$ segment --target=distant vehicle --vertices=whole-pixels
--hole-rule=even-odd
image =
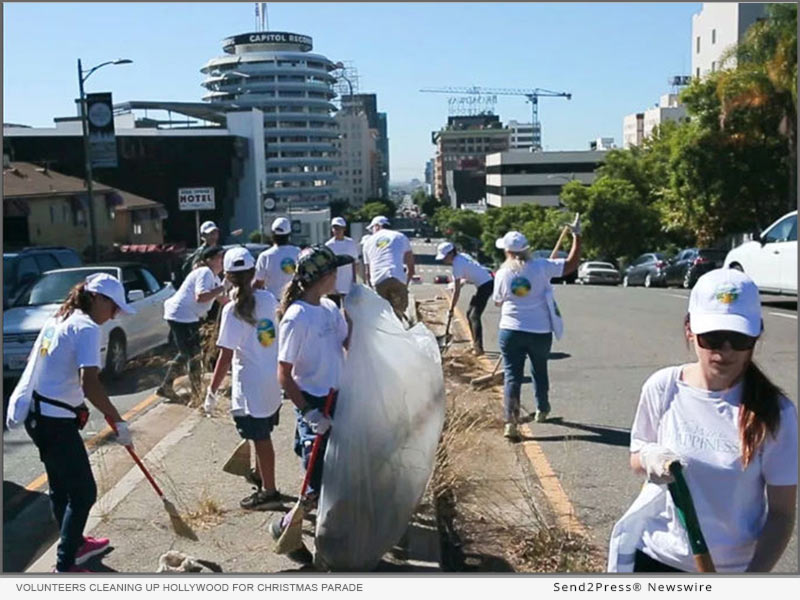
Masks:
[[[434,283],[437,284],[444,284],[448,283],[449,279],[448,275],[443,274],[439,274],[434,277]]]
[[[576,283],[578,275],[576,270],[564,277],[555,277],[551,279],[551,283]],[[535,250],[531,253],[532,258],[540,258],[549,259],[552,252],[552,250],[541,249]],[[567,252],[561,250],[557,252],[556,258],[561,259],[566,259],[568,256]]]
[[[638,257],[625,271],[623,278],[623,286],[627,287],[637,285],[643,285],[647,287],[661,286],[665,285],[664,270],[668,264],[665,256],[660,253],[645,253]]]
[[[577,282],[581,284],[596,284],[619,285],[621,278],[619,271],[610,263],[605,262],[589,261],[580,265],[577,272]]]
[[[710,271],[723,266],[725,255],[725,250],[688,248],[681,251],[672,259],[668,263],[664,270],[664,277],[666,286],[681,286],[687,289],[692,288],[700,276]]]
[[[128,300],[137,311],[134,315],[122,315],[102,325],[101,360],[107,374],[114,377],[119,375],[125,368],[128,358],[132,358],[168,342],[169,328],[163,317],[163,302],[175,293],[171,284],[161,284],[149,270],[136,263],[117,263],[112,264],[48,271],[19,293],[11,307],[4,311],[3,332],[3,380],[16,379],[21,375],[29,354],[42,326],[58,309],[72,287],[94,273],[108,273],[121,280]]]
[[[753,241],[747,242],[730,251],[724,261],[724,267],[738,268],[750,276],[762,292],[792,295],[797,295],[797,211],[792,211],[779,219],[758,235]]]
[[[37,278],[42,273],[55,269],[77,267],[82,265],[82,260],[75,250],[66,247],[54,246],[43,246],[26,248],[16,252],[3,253],[3,307],[6,308],[13,300],[17,292]]]

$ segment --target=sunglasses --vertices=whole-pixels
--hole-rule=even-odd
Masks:
[[[752,337],[738,332],[721,330],[719,331],[713,331],[696,335],[699,347],[708,350],[721,350],[727,340],[732,349],[736,351],[744,351],[753,349],[757,341],[758,337]]]

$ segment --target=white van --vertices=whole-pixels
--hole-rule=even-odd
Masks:
[[[750,276],[762,292],[797,295],[797,210],[783,216],[767,228],[754,240],[743,244],[735,248],[728,253],[724,262],[724,267],[738,268]]]

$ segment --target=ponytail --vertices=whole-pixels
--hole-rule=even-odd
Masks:
[[[743,469],[748,466],[757,452],[766,440],[768,432],[774,439],[780,424],[780,407],[779,398],[783,393],[761,370],[752,360],[747,367],[744,376],[742,398],[739,416],[739,432]]]
[[[299,299],[305,291],[299,278],[293,277],[289,284],[285,287],[280,301],[280,305],[277,311],[277,317],[279,321],[281,320],[292,303]]]
[[[256,326],[256,320],[254,315],[256,302],[252,287],[252,281],[255,270],[251,269],[245,271],[230,272],[225,275],[234,286],[234,314],[243,321],[253,326]]]
[[[529,250],[525,250],[521,252],[509,252],[510,256],[506,258],[505,262],[502,264],[501,268],[505,268],[512,272],[518,273],[523,269],[525,265],[530,259],[531,255]]]
[[[55,315],[58,318],[68,318],[77,309],[87,314],[90,313],[93,293],[86,291],[86,281],[76,284],[70,291],[67,297]]]

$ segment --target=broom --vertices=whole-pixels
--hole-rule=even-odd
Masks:
[[[132,446],[125,446],[126,449],[162,501],[165,509],[169,517],[173,529],[177,535],[197,541],[198,537],[188,524],[183,521],[177,509],[166,497],[138,456],[134,451]],[[116,434],[116,427],[113,421],[107,416],[106,421]]]
[[[323,436],[322,434],[317,434],[314,440],[300,494],[297,502],[288,515],[288,523],[275,544],[275,554],[286,554],[302,547],[302,524],[305,512],[303,501],[317,457]],[[324,410],[324,416],[329,416],[335,390],[331,389],[326,399]]]
[[[228,460],[222,468],[223,471],[238,476],[247,477],[250,473],[251,455],[250,446],[248,440],[242,440],[238,445]]]
[[[715,568],[700,526],[699,521],[688,486],[682,472],[682,464],[678,461],[674,461],[669,465],[669,469],[674,478],[673,482],[668,485],[668,489],[675,505],[678,516],[687,532],[694,560],[699,572],[716,572]]]

